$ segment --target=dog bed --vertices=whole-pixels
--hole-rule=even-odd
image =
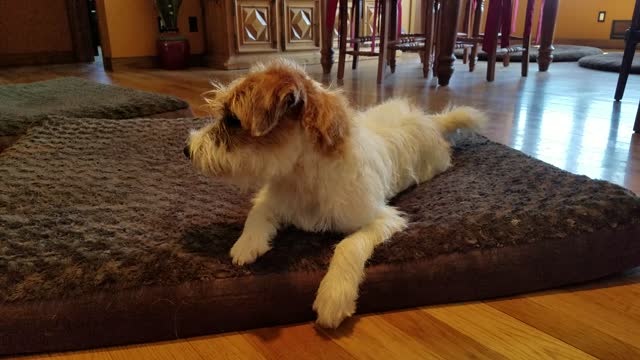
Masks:
[[[0,354],[66,350],[161,340],[311,320],[316,318],[310,307],[340,234],[310,234],[289,227],[276,237],[273,249],[248,267],[233,266],[227,253],[241,232],[250,205],[249,196],[217,181],[197,174],[181,152],[189,129],[203,126],[201,119],[153,119],[107,120],[59,118],[32,129],[0,157]],[[573,175],[480,136],[473,135],[456,138],[452,168],[431,181],[400,193],[392,203],[406,213],[410,222],[408,229],[377,248],[367,267],[358,307],[360,313],[448,302],[489,298],[560,286],[598,278],[640,265],[640,199],[629,191],[609,183]]]
[[[619,52],[610,53],[585,57],[578,62],[579,66],[596,70],[615,72],[620,72],[620,70],[623,58],[623,53]],[[635,55],[631,68],[630,73],[635,74],[640,74],[640,58]]]
[[[193,116],[187,103],[174,97],[156,94],[110,85],[106,85],[74,77],[66,77],[52,80],[22,84],[4,85],[0,87],[0,151],[7,147],[30,127],[38,124],[49,115],[58,115],[77,118],[97,118],[120,119],[142,117],[159,117],[163,118],[186,117]]]
[[[594,47],[571,45],[554,45],[553,58],[553,62],[574,62],[586,56],[603,54],[602,50]],[[537,62],[539,46],[531,46],[530,51],[530,62]],[[522,53],[514,53],[510,55],[510,61],[516,62],[520,62],[522,58]],[[481,61],[487,61],[487,55],[484,51],[480,50],[478,52],[478,59]],[[455,49],[455,55],[458,59],[462,59],[463,53],[463,49]],[[502,61],[503,54],[497,53],[497,60]],[[517,45],[521,47],[523,45]]]

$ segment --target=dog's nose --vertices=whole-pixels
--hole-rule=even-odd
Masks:
[[[184,147],[183,152],[186,158],[189,159],[190,159],[190,150],[188,145]]]

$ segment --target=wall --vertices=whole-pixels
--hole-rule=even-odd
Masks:
[[[609,47],[624,47],[623,40],[610,40],[610,36],[612,20],[630,20],[632,16],[635,0],[560,0],[556,26],[555,39],[560,42],[567,42],[591,44],[598,46]],[[524,24],[524,16],[526,4],[526,0],[520,0],[520,4],[517,28],[518,34],[521,34]],[[601,23],[597,22],[597,16],[599,11],[606,11],[606,17],[605,22]],[[537,1],[538,4],[534,18],[534,30],[537,25],[540,1]]]
[[[38,53],[68,53],[73,51],[70,29],[65,0],[30,0],[26,1],[6,0],[0,0],[0,56],[15,55],[22,55]]]
[[[636,0],[560,0],[555,36],[558,41],[591,44],[599,46],[618,47],[624,47],[623,40],[610,40],[610,33],[613,20],[630,20]],[[405,0],[404,4],[403,27],[405,31],[417,32],[420,30],[421,16],[420,10],[421,0]],[[528,0],[520,0],[517,27],[517,34],[521,34],[523,30],[526,4]],[[541,0],[537,0],[534,18],[534,31],[536,31]],[[597,16],[599,11],[606,11],[606,19],[604,23],[597,23]],[[485,1],[485,19],[488,1]],[[412,15],[408,14],[408,8],[412,8]],[[481,29],[484,29],[484,18]],[[466,0],[462,0],[463,5]]]
[[[151,0],[97,0],[98,17],[100,24],[101,38],[104,43],[104,52],[106,57],[117,58],[146,57],[156,55],[156,40],[158,36],[157,12]],[[204,41],[201,4],[199,0],[183,0],[180,12],[178,25],[181,31],[189,40],[192,54],[202,54],[204,50]],[[196,16],[198,20],[198,33],[188,33],[188,16]]]

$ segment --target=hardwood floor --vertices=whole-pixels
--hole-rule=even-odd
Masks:
[[[431,359],[501,358],[640,359],[640,267],[623,274],[583,285],[515,297],[460,304],[451,304],[360,316],[349,320],[336,331],[319,329],[309,323],[158,343],[110,348],[70,353],[33,355],[26,358],[93,359],[235,359],[366,358]],[[347,71],[344,82],[339,84],[323,74],[320,66],[309,66],[308,70],[316,79],[342,87],[357,106],[364,107],[393,96],[408,96],[427,110],[438,111],[450,104],[476,106],[490,113],[491,121],[485,133],[488,137],[569,171],[614,182],[640,194],[640,135],[632,132],[640,91],[640,76],[630,76],[624,100],[620,104],[612,101],[618,74],[583,69],[572,63],[553,63],[549,73],[539,73],[534,64],[528,78],[520,78],[517,63],[508,68],[498,67],[495,83],[485,82],[486,64],[481,62],[474,73],[468,73],[463,65],[458,63],[449,87],[438,88],[434,79],[424,81],[417,57],[400,57],[395,75],[388,76],[383,86],[376,86],[376,61],[363,61],[356,72]],[[209,89],[208,80],[229,81],[243,71],[220,72],[202,68],[173,72],[146,70],[106,73],[97,65],[57,65],[41,67],[0,69],[0,84],[35,81],[62,76],[76,76],[151,91],[175,95],[189,101],[197,115],[206,115],[200,94]]]

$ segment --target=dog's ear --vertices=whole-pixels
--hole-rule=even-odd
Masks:
[[[348,106],[346,98],[339,93],[331,92],[327,96],[315,97],[313,101],[313,106],[309,106],[304,115],[303,122],[303,126],[314,141],[319,150],[327,154],[333,154],[340,149],[345,139],[349,134],[349,115],[347,112]],[[310,98],[310,105],[312,101]]]
[[[305,102],[305,93],[302,84],[293,81],[286,83],[281,87],[275,91],[270,105],[268,105],[270,111],[266,112],[261,118],[255,118],[251,127],[251,134],[254,136],[261,136],[266,134],[272,130],[285,116],[298,116]]]

